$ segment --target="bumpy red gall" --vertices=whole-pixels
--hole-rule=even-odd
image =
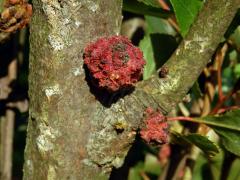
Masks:
[[[101,38],[95,42],[91,43],[85,48],[84,53],[84,63],[87,67],[90,73],[90,75],[93,79],[94,85],[100,88],[106,89],[110,92],[114,92],[119,90],[133,86],[141,77],[143,72],[143,68],[145,64],[145,60],[143,59],[143,55],[140,49],[134,46],[130,41],[130,40],[125,37],[121,36],[111,36],[113,37]]]
[[[146,116],[145,122],[146,126],[143,130],[142,128],[140,132],[141,138],[142,138],[147,142],[155,142],[163,144],[168,142],[168,130],[169,126],[167,122],[166,118],[161,112],[157,111],[155,111],[151,108],[147,108],[145,112]]]

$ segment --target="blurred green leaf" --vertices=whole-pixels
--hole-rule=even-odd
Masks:
[[[235,159],[232,165],[231,169],[229,173],[229,175],[227,179],[228,180],[236,180],[240,179],[240,167],[239,169],[240,165],[240,159],[238,158],[239,159]]]
[[[222,150],[220,150],[220,153],[219,153],[215,156],[211,158],[206,159],[209,161],[205,164],[206,167],[206,164],[209,168],[209,170],[211,175],[209,175],[209,173],[205,172],[203,175],[203,179],[210,179],[209,176],[211,176],[211,179],[217,180],[220,179],[221,172],[221,168],[223,163],[224,155],[224,151]]]
[[[238,54],[236,50],[231,50],[233,51],[230,51],[228,55],[229,55],[229,60],[232,62],[236,62],[237,60],[237,58]]]
[[[128,180],[142,180],[141,176],[140,174],[142,170],[143,172],[144,166],[143,162],[139,162],[137,165],[131,168],[130,168],[128,176]]]
[[[228,129],[229,130],[233,130],[237,132],[240,132],[240,110],[234,110],[232,111],[231,111],[222,115],[216,116],[208,116],[194,119],[193,121],[206,124],[211,126],[215,128],[215,127]],[[240,141],[239,142],[240,144]]]
[[[216,180],[220,179],[221,169],[223,160],[223,156],[224,154],[222,150],[220,150],[220,152],[213,157],[207,157],[203,155],[205,154],[200,154],[196,159],[193,171],[193,175],[192,179],[195,180]]]
[[[130,168],[128,178],[128,180],[142,180],[141,176],[140,175],[138,170],[133,168]]]
[[[139,46],[143,52],[146,63],[144,70],[143,77],[143,79],[147,79],[168,59],[175,49],[177,45],[177,44],[176,40],[172,37],[169,35],[175,35],[176,33],[175,31],[169,24],[166,20],[157,17],[149,16],[145,16],[146,22],[147,23],[146,34],[143,40],[140,41],[140,45]]]
[[[231,36],[229,38],[236,46],[239,50],[240,48],[240,26],[238,26],[235,30],[233,34],[231,34]]]
[[[1,14],[4,9],[4,4],[6,3],[5,0],[0,0],[0,12]]]
[[[149,15],[158,17],[167,18],[171,15],[174,14],[170,11],[164,10],[162,8],[158,8],[146,5],[143,3],[139,2],[135,0],[124,0],[123,3],[123,10],[126,11],[137,14],[145,15]]]
[[[146,35],[143,40],[140,41],[140,45],[139,46],[140,48],[143,52],[144,57],[146,61],[146,64],[144,68],[143,79],[147,79],[160,67],[165,63],[177,47],[177,43],[174,37],[168,35],[162,34],[149,34],[151,35]]]
[[[160,175],[161,171],[161,166],[159,161],[156,156],[153,155],[149,153],[147,155],[146,153],[144,164],[144,169],[146,173],[149,173],[157,176]]]
[[[195,162],[194,168],[193,171],[193,177],[191,177],[195,180],[203,180],[202,171],[202,167],[205,166],[203,165],[207,163],[207,159],[201,154],[200,154]]]
[[[153,49],[150,37],[149,35],[146,35],[142,41],[141,39],[139,46],[142,51],[143,51],[143,55],[146,61],[146,64],[144,68],[143,78],[144,80],[149,78],[153,73],[156,69],[156,65],[153,54]]]
[[[139,2],[143,2],[144,4],[149,5],[155,7],[160,7],[160,5],[158,1],[159,0],[138,0]]]
[[[150,175],[158,177],[159,176],[161,172],[161,168],[160,163],[156,156],[150,153],[147,153],[145,157],[145,158],[144,162],[138,162],[134,167],[130,168],[128,178],[128,180],[142,180],[142,178],[141,173],[145,173]]]
[[[185,171],[183,177],[184,180],[192,180],[192,172],[191,168],[187,166],[186,168],[185,166],[185,170],[183,171]]]
[[[193,122],[203,123],[211,126],[220,137],[221,137],[222,143],[226,149],[236,155],[240,156],[240,110],[235,110],[230,112],[229,112],[219,116],[208,116],[194,119]]]
[[[215,127],[213,128],[217,134],[221,137],[222,143],[227,150],[238,156],[240,156],[240,132],[229,130],[222,128]]]
[[[171,139],[172,143],[176,143],[180,145],[187,145],[191,144],[195,145],[199,148],[205,153],[210,156],[213,156],[219,152],[219,149],[217,145],[211,141],[205,136],[203,136],[199,134],[192,133],[187,135],[182,135],[179,133],[174,132],[172,133],[171,134]]]
[[[186,139],[193,144],[200,148],[202,151],[211,156],[213,156],[218,153],[219,153],[219,149],[217,145],[211,141],[205,136],[203,136],[199,134],[189,134],[185,136]]]
[[[224,69],[222,73],[222,86],[223,92],[227,93],[228,92],[233,88],[235,83],[234,80],[234,75],[233,68],[229,66],[225,68]]]
[[[176,34],[176,32],[168,22],[167,20],[157,17],[151,16],[145,16],[145,18],[147,25],[146,33],[148,34],[155,33],[166,34],[175,36]]]
[[[202,96],[202,94],[198,81],[196,81],[191,89],[191,91],[196,99],[203,97]]]
[[[203,1],[201,0],[170,0],[174,9],[176,15],[177,21],[179,25],[182,36],[185,37],[188,32],[189,29],[193,22],[194,22],[195,18],[197,15],[203,4]]]
[[[234,68],[234,73],[238,79],[240,76],[240,64],[237,64]]]

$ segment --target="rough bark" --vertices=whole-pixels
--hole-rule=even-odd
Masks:
[[[27,144],[25,154],[24,179],[90,179],[107,178],[113,166],[117,167],[121,166],[135,136],[137,130],[143,122],[143,113],[146,107],[160,108],[165,114],[176,105],[184,96],[197,78],[204,67],[210,59],[240,4],[239,0],[214,0],[208,1],[190,31],[173,56],[164,66],[170,70],[166,78],[160,79],[156,76],[138,84],[133,92],[111,103],[116,97],[107,97],[108,94],[91,90],[85,78],[85,72],[83,66],[82,55],[85,44],[101,36],[108,36],[119,32],[121,21],[121,0],[84,0],[80,1],[74,0],[51,0],[33,0],[34,13],[31,26],[31,44],[30,63],[29,86],[30,106]],[[117,131],[121,127],[121,134]]]
[[[33,0],[33,9],[34,13],[32,18],[30,30],[30,52],[29,92],[30,102],[28,134],[25,158],[24,179],[98,179],[97,176],[105,176],[104,172],[101,167],[101,163],[106,164],[113,159],[105,159],[101,157],[104,160],[98,164],[94,162],[91,153],[88,149],[95,148],[91,142],[94,138],[94,133],[101,129],[102,120],[98,119],[98,114],[105,110],[90,92],[89,87],[86,83],[82,57],[85,44],[96,39],[101,36],[106,36],[117,34],[120,30],[120,26],[122,17],[121,12],[121,0],[84,0],[80,1],[76,0],[66,0],[62,1],[54,0],[50,1],[46,0]],[[102,151],[101,148],[96,151]]]

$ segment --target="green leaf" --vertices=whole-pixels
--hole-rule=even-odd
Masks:
[[[138,170],[134,168],[130,168],[128,176],[128,180],[142,180],[142,179]]]
[[[151,16],[145,16],[146,24],[147,24],[146,33],[148,34],[155,33],[166,34],[174,36],[176,35],[176,32],[172,27],[167,20],[157,17]]]
[[[185,136],[186,139],[193,144],[200,148],[202,151],[211,156],[213,156],[219,152],[219,149],[217,145],[211,141],[205,136],[203,136],[199,134],[189,134]]]
[[[240,47],[240,26],[238,26],[235,30],[233,34],[231,34],[230,39],[234,44],[236,47],[237,48],[239,49]]]
[[[223,115],[217,116],[208,116],[194,119],[193,122],[203,123],[208,125],[211,126],[220,137],[222,141],[222,143],[227,150],[233,153],[238,156],[240,156],[240,110],[234,110]]]
[[[161,172],[161,166],[159,161],[157,157],[149,153],[147,155],[146,153],[144,164],[144,170],[146,173],[150,173],[151,174],[156,175],[158,176]]]
[[[144,4],[149,5],[155,7],[160,7],[160,5],[158,1],[159,0],[138,0],[139,2],[143,2]]]
[[[229,92],[234,86],[235,85],[234,76],[233,68],[229,66],[225,68],[224,67],[222,74],[222,88],[225,93]]]
[[[178,133],[174,132],[172,132],[171,135],[171,140],[174,144],[175,143],[182,145],[187,145],[191,144],[195,145],[199,148],[205,153],[210,156],[213,156],[219,152],[219,149],[217,145],[211,141],[205,136],[203,136],[199,134],[192,133],[187,135],[182,135]]]
[[[154,16],[158,17],[167,18],[171,15],[174,14],[170,11],[168,11],[161,8],[158,8],[146,5],[142,3],[135,0],[124,0],[123,3],[123,10],[126,11],[137,14],[146,15]]]
[[[157,69],[163,65],[173,52],[177,46],[176,38],[172,37],[176,34],[175,30],[171,27],[167,21],[161,18],[150,16],[145,16],[147,26],[145,34],[146,34],[143,40],[141,40],[139,46],[143,52],[144,57],[146,61],[146,65],[145,66],[143,75],[143,79],[148,79]]]
[[[240,173],[239,169],[240,165],[240,159],[235,159],[232,165],[231,169],[229,173],[228,180],[235,180],[240,179]]]
[[[170,0],[174,9],[176,15],[177,21],[179,25],[182,36],[185,37],[188,32],[189,29],[193,22],[194,22],[195,18],[197,15],[203,4],[203,1],[201,0]]]
[[[236,65],[235,64],[234,71],[235,75],[238,79],[240,76],[240,63]]]
[[[220,137],[222,141],[222,143],[227,150],[238,156],[240,156],[240,132],[229,130],[222,128],[218,128],[216,127],[212,129],[216,130],[215,131]]]
[[[202,94],[198,81],[196,81],[191,89],[192,92],[196,99],[203,97],[202,96]]]
[[[233,111],[226,113],[222,115],[216,116],[208,116],[199,118],[195,118],[194,117],[193,122],[202,123],[209,125],[215,128],[222,128],[235,131],[238,132],[240,132],[240,110],[233,110]]]
[[[148,79],[158,68],[162,66],[171,55],[177,47],[177,43],[175,38],[171,36],[164,34],[149,34],[151,35],[146,35],[142,41],[141,39],[139,46],[140,48],[143,52],[144,57],[146,61],[146,64],[144,68],[143,79]]]
[[[195,162],[194,168],[193,171],[193,175],[192,179],[197,180],[204,180],[203,173],[203,171],[202,170],[205,165],[206,164],[208,163],[206,158],[201,154],[200,154]]]
[[[143,78],[144,80],[149,78],[153,73],[156,69],[156,65],[153,54],[153,48],[151,42],[150,36],[148,34],[147,37],[146,35],[142,41],[141,39],[139,46],[143,53],[143,55],[146,61],[146,64],[144,68]]]
[[[196,160],[195,163],[193,171],[193,180],[203,180],[207,179],[216,180],[220,179],[221,170],[223,158],[224,153],[220,149],[220,152],[213,157],[206,157],[202,154],[199,155]]]
[[[131,168],[130,168],[128,176],[128,180],[142,180],[140,173],[142,171],[143,171],[144,166],[143,162],[139,162],[137,165]]]
[[[5,0],[0,0],[0,12],[1,14],[4,8]]]

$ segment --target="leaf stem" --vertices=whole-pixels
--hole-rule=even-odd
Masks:
[[[240,128],[238,127],[228,126],[230,125],[224,124],[225,125],[221,124],[215,122],[207,121],[201,118],[195,118],[180,116],[177,117],[168,117],[167,120],[172,121],[187,121],[191,122],[196,123],[204,124],[217,127],[230,129],[233,130],[240,131]]]
[[[180,29],[175,19],[176,18],[171,17],[166,19],[168,20],[166,21],[168,21],[170,25],[172,25],[173,28],[178,32],[180,32]],[[171,11],[169,10],[171,10],[168,4],[163,0],[159,0],[159,3],[161,7],[165,10]]]

